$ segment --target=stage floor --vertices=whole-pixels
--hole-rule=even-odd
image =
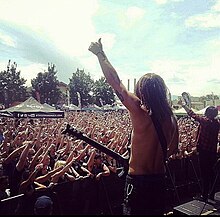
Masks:
[[[220,192],[217,192],[215,195],[215,199],[214,201],[210,200],[206,203],[202,201],[197,200],[193,200],[178,206],[174,207],[173,212],[174,215],[220,215]]]

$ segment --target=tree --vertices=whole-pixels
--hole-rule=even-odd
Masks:
[[[95,104],[101,107],[103,102],[103,105],[108,104],[112,105],[115,101],[114,93],[112,88],[111,87],[106,81],[107,80],[103,77],[102,76],[99,80],[95,81],[94,87],[93,88]]]
[[[92,90],[93,84],[94,86],[94,81],[91,77],[89,73],[88,74],[84,72],[84,68],[83,70],[79,70],[78,67],[75,73],[74,72],[71,79],[70,77],[69,89],[70,87],[70,100],[73,104],[77,105],[79,104],[78,99],[78,95],[79,95],[81,99],[81,103],[82,107],[87,105],[93,103],[92,94],[93,96]],[[79,93],[77,96],[77,92]]]
[[[40,101],[40,103],[47,103],[51,105],[54,104],[56,105],[60,98],[61,94],[61,93],[58,87],[59,83],[56,76],[57,70],[56,72],[55,65],[53,64],[49,64],[48,62],[48,71],[43,72],[45,73],[39,72],[37,76],[37,77],[31,80],[31,82],[33,90],[33,96],[37,98],[38,101]]]
[[[213,100],[218,100],[219,98],[219,96],[218,95],[214,95],[213,93],[211,94],[207,94],[206,96],[202,96],[200,97],[200,101],[205,101],[208,100],[206,101]]]
[[[18,101],[20,102],[25,100],[27,97],[27,87],[23,85],[25,85],[26,81],[25,79],[20,77],[20,71],[17,71],[17,65],[15,61],[12,65],[10,59],[7,66],[7,70],[1,71],[0,74],[0,102],[4,104],[6,108],[10,106],[13,102]]]

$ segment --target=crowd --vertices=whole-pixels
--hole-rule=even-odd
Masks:
[[[0,200],[21,194],[30,196],[35,191],[41,191],[62,182],[67,181],[73,182],[76,180],[89,177],[93,180],[99,181],[102,176],[108,176],[112,173],[116,173],[118,165],[116,161],[110,157],[102,153],[83,141],[71,136],[66,135],[62,133],[67,123],[84,133],[89,137],[115,151],[121,154],[126,153],[129,140],[129,135],[131,131],[131,127],[127,112],[111,112],[107,113],[93,112],[74,112],[66,114],[66,118],[62,119],[21,119],[17,120],[13,119],[1,119],[0,131],[1,137],[1,143],[0,162],[1,166],[0,193]],[[20,212],[21,207],[17,207],[16,212]],[[10,190],[6,194],[6,189]]]
[[[122,155],[126,155],[129,149],[130,135],[132,129],[130,120],[127,111],[111,111],[107,112],[67,112],[64,119],[15,119],[1,118],[0,127],[0,201],[18,195],[24,195],[19,202],[14,204],[14,214],[33,214],[36,199],[36,192],[40,192],[41,195],[48,190],[61,183],[73,183],[79,180],[83,183],[84,188],[80,187],[79,195],[85,193],[81,204],[83,212],[77,214],[89,214],[98,212],[94,209],[96,201],[93,196],[96,189],[94,186],[98,183],[102,183],[102,180],[117,173],[120,166],[116,160],[103,153],[81,140],[71,136],[62,133],[65,128],[67,123],[99,143]],[[179,150],[177,154],[171,156],[170,159],[179,159],[189,157],[196,153],[196,141],[198,129],[198,123],[187,116],[178,119],[179,133]],[[5,204],[0,202],[0,212],[5,212],[4,208]],[[71,207],[70,214],[75,210]],[[63,197],[64,204],[68,204]],[[55,200],[53,195],[48,195],[51,197]],[[35,195],[34,199],[31,195]]]
[[[179,159],[191,156],[194,154],[197,154],[197,140],[199,127],[199,123],[192,118],[188,116],[183,116],[178,119],[179,138],[179,142],[178,149],[179,149],[178,153],[172,156],[171,155],[171,159]],[[218,144],[217,148],[217,152],[220,153],[220,147]],[[218,135],[218,139],[220,142],[220,131]]]

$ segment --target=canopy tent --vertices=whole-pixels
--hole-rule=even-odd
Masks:
[[[183,108],[179,108],[181,109],[174,110],[173,113],[177,115],[187,115],[187,113],[185,109]]]
[[[204,115],[206,110],[209,106],[206,106],[206,107],[196,112],[196,114],[203,115]],[[220,115],[220,111],[218,109],[218,118]]]
[[[109,111],[114,110],[112,105],[106,104],[102,106],[102,109],[106,111]]]
[[[12,118],[13,116],[13,114],[4,110],[0,110],[0,117],[8,117]]]
[[[126,107],[123,105],[118,105],[118,104],[113,106],[113,105],[106,104],[106,106],[105,104],[102,108],[104,109],[102,110],[111,111],[126,110]]]
[[[94,104],[93,105],[89,105],[85,107],[84,107],[80,110],[85,111],[102,111],[102,108]]]
[[[173,113],[177,115],[187,115],[187,113],[185,109],[183,108],[179,108],[181,109],[174,110]],[[198,112],[194,109],[191,110],[196,113]]]
[[[122,105],[117,104],[113,106],[113,110],[117,110],[115,111],[122,110],[126,110],[127,108],[123,105]]]
[[[50,109],[54,109],[56,108],[46,103],[44,103],[43,106],[48,108]]]
[[[204,115],[206,110],[209,106],[206,106],[206,107],[196,112],[196,114],[203,115]]]
[[[81,109],[77,106],[73,104],[67,105],[63,104],[61,107],[62,110],[67,111],[80,111]]]
[[[73,104],[70,104],[68,108],[70,112],[71,111],[77,111],[81,109],[77,106]]]
[[[30,97],[25,101],[17,105],[1,111],[0,115],[3,114],[12,114],[12,117],[21,118],[63,118],[64,116],[64,112],[62,111],[57,110],[51,106],[42,104],[32,97]]]

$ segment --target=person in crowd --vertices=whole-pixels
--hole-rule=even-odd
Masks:
[[[6,189],[10,188],[9,187],[9,180],[7,176],[0,176],[0,200],[10,197],[9,196],[7,193]]]
[[[28,161],[27,155],[28,157],[29,150],[32,146],[32,142],[30,141],[24,141],[23,144],[25,144],[25,148],[23,150],[15,167],[12,178],[12,183],[10,187],[11,189],[11,195],[14,196],[18,194],[20,185],[21,183],[22,178],[22,174],[24,173],[28,166]]]
[[[185,109],[189,116],[198,121],[200,125],[199,128],[199,133],[197,139],[197,150],[199,153],[199,159],[201,175],[202,185],[202,194],[200,198],[198,199],[205,201],[209,199],[214,200],[215,193],[214,178],[215,174],[214,170],[214,166],[216,162],[217,158],[217,152],[218,136],[220,127],[220,123],[216,118],[218,114],[218,110],[215,106],[210,106],[206,109],[205,114],[204,116],[200,116],[194,113],[185,103],[181,102],[184,109]]]
[[[52,215],[53,213],[53,202],[51,198],[45,195],[38,197],[35,203],[34,208],[34,214],[37,215]]]
[[[9,192],[7,191],[9,188],[9,180],[8,176],[0,176],[0,211],[1,215],[8,215],[9,213],[9,208],[10,208],[8,204],[3,204],[5,203],[1,201],[8,198],[9,198]]]
[[[165,202],[164,198],[165,192],[165,159],[170,155],[177,151],[178,141],[178,129],[176,120],[169,103],[169,92],[163,80],[160,76],[153,73],[149,73],[142,76],[136,85],[135,94],[128,91],[122,83],[116,71],[107,58],[107,57],[103,50],[101,39],[96,42],[92,42],[89,47],[89,51],[96,55],[104,75],[107,81],[115,91],[118,97],[129,112],[133,129],[131,137],[131,152],[129,164],[129,170],[126,179],[125,191],[124,210],[124,215],[147,215],[164,214]],[[152,119],[157,122],[163,134],[167,144],[166,147],[162,146],[153,122]]]

